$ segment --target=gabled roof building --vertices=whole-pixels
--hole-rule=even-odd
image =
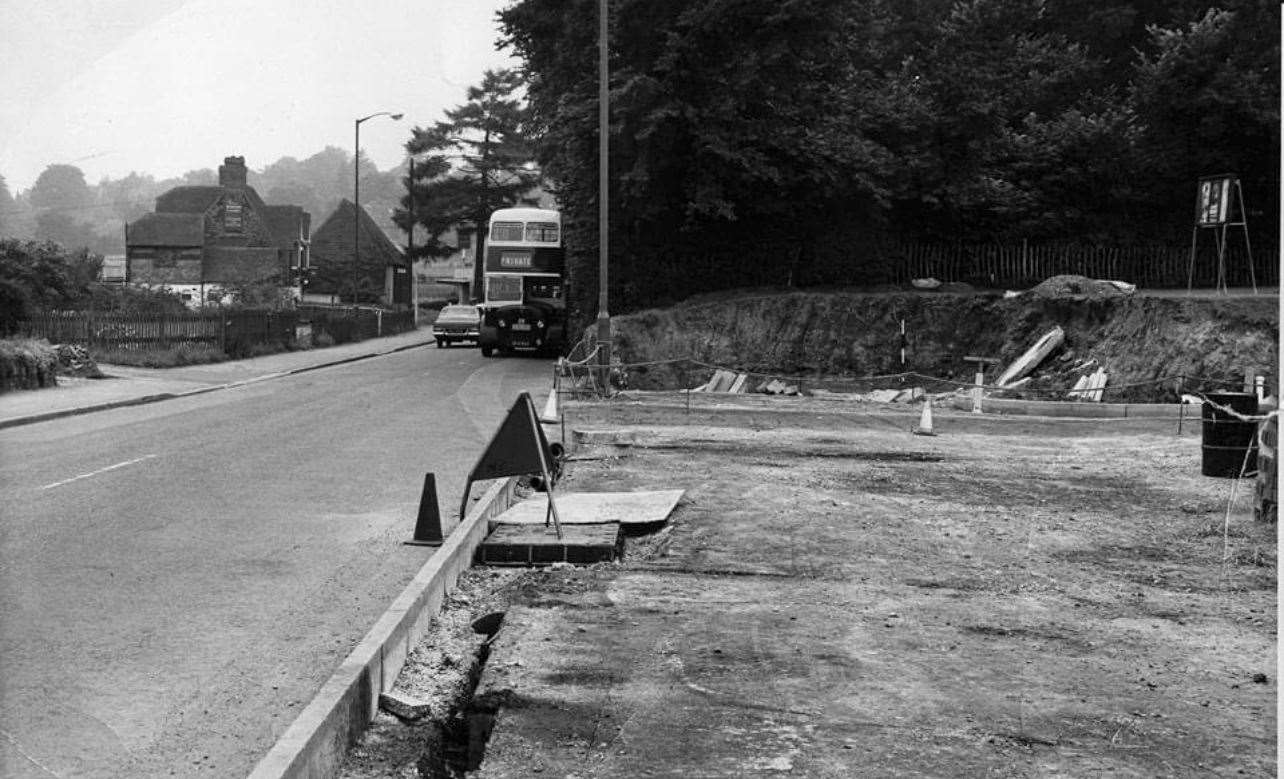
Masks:
[[[157,197],[155,211],[126,226],[126,270],[127,282],[180,289],[199,286],[204,298],[204,288],[254,283],[274,283],[280,287],[295,287],[301,271],[309,266],[310,215],[297,205],[268,206],[247,182],[247,171],[243,156],[225,157],[217,186],[179,186]]]
[[[311,252],[313,273],[306,288],[308,299],[329,299],[339,302],[351,302],[354,280],[358,291],[358,303],[410,304],[410,282],[409,263],[401,249],[393,243],[365,210],[356,208],[351,201],[344,198],[312,235]],[[354,238],[358,260],[354,267]]]

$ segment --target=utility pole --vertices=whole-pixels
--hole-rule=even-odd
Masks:
[[[612,333],[608,307],[608,275],[609,185],[608,168],[609,134],[608,27],[608,0],[599,0],[599,222],[599,293],[597,323],[597,336],[603,391],[609,395],[609,389]]]

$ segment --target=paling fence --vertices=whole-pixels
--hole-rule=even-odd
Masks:
[[[1135,246],[1028,242],[965,244],[914,242],[888,236],[856,232],[804,242],[770,238],[747,246],[742,242],[683,242],[681,235],[658,247],[626,245],[612,256],[611,299],[613,311],[628,311],[669,304],[699,294],[738,288],[769,287],[861,287],[887,285],[907,286],[913,279],[934,278],[942,282],[962,282],[989,289],[1026,290],[1055,275],[1075,275],[1133,283],[1144,289],[1185,289],[1189,281],[1197,290],[1217,287],[1217,254],[1213,231],[1201,231],[1197,244],[1193,279],[1189,279],[1191,243]],[[1278,245],[1259,242],[1252,245],[1252,267],[1242,235],[1229,234],[1223,264],[1228,287],[1278,287],[1280,274]],[[575,248],[572,264],[584,278],[572,279],[572,303],[590,313],[594,308],[597,258]]]
[[[916,278],[935,278],[941,281],[959,281],[996,287],[1027,288],[1056,275],[1071,274],[1094,278],[1126,281],[1145,288],[1185,288],[1188,282],[1199,288],[1215,287],[1218,283],[1217,252],[1211,236],[1205,234],[1198,243],[1191,279],[1191,252],[1188,246],[1146,246],[1042,245],[1025,244],[957,245],[905,244],[888,247],[884,270],[888,282],[905,283]],[[1279,285],[1279,251],[1277,246],[1253,246],[1251,266],[1248,251],[1239,236],[1229,236],[1223,263],[1226,285],[1231,287],[1272,286]],[[839,263],[823,262],[820,271],[841,272]]]
[[[286,311],[210,311],[160,315],[86,311],[63,311],[41,312],[30,315],[19,328],[22,335],[46,339],[53,343],[75,343],[102,350],[163,350],[184,346],[216,348],[234,356],[248,353],[254,346],[270,344],[292,345],[310,325],[312,333],[327,332],[335,344],[414,330],[413,313],[354,308],[300,309]]]

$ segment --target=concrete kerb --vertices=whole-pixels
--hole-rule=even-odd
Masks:
[[[982,400],[982,409],[985,413],[1055,417],[1090,418],[1150,418],[1177,419],[1183,412],[1183,404],[1157,404],[1050,401],[992,398],[987,397]],[[951,402],[952,407],[958,410],[970,411],[972,407],[972,397],[954,396]],[[1198,406],[1190,406],[1184,413],[1191,417],[1199,417],[1201,412]]]
[[[187,397],[244,386],[264,381],[350,363],[375,357],[383,356],[425,346],[429,342],[408,345],[386,350],[327,362],[286,371],[277,372],[242,380],[180,392],[155,394],[122,400],[25,416],[0,421],[0,429],[37,423],[67,417]]]
[[[257,765],[249,779],[294,779],[298,777],[330,777],[336,775],[347,752],[377,714],[379,694],[391,689],[410,651],[414,648],[463,571],[470,568],[475,551],[486,536],[492,519],[512,505],[517,478],[494,482],[414,578]]]
[[[1049,417],[1092,418],[1155,418],[1176,420],[1184,413],[1186,417],[1196,418],[1200,416],[1200,407],[1186,404],[1108,403],[1094,402],[1048,401],[992,398],[986,397],[982,406],[984,412],[996,415],[1023,415]],[[702,411],[763,411],[763,407],[734,402],[736,398],[745,396],[728,393],[700,393],[704,400],[714,400],[716,405],[700,407]],[[824,399],[838,409],[845,405],[866,411],[876,407],[904,410],[917,409],[916,405],[907,403],[885,404]],[[684,403],[668,401],[675,393],[656,392],[648,396],[647,408],[678,410],[687,410]],[[816,413],[813,407],[789,407],[788,402],[797,398],[786,398],[786,402],[769,410],[775,413],[790,413],[809,414]],[[957,410],[972,411],[972,396],[955,395],[946,404]],[[566,401],[566,406],[573,407],[577,401]]]

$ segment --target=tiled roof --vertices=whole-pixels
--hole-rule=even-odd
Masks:
[[[126,244],[133,246],[200,247],[203,243],[204,218],[200,213],[153,213],[145,215],[136,221],[127,225]]]
[[[332,256],[346,263],[352,252],[354,207],[351,201],[343,199],[332,213],[312,235],[312,254],[314,263]],[[360,222],[358,231],[361,255],[368,261],[378,258],[383,265],[403,265],[406,261],[403,252],[386,235],[364,209],[356,209]]]
[[[171,189],[158,197],[156,203],[156,213],[176,213],[201,214],[223,194],[224,188],[220,186],[207,186],[182,186]]]

